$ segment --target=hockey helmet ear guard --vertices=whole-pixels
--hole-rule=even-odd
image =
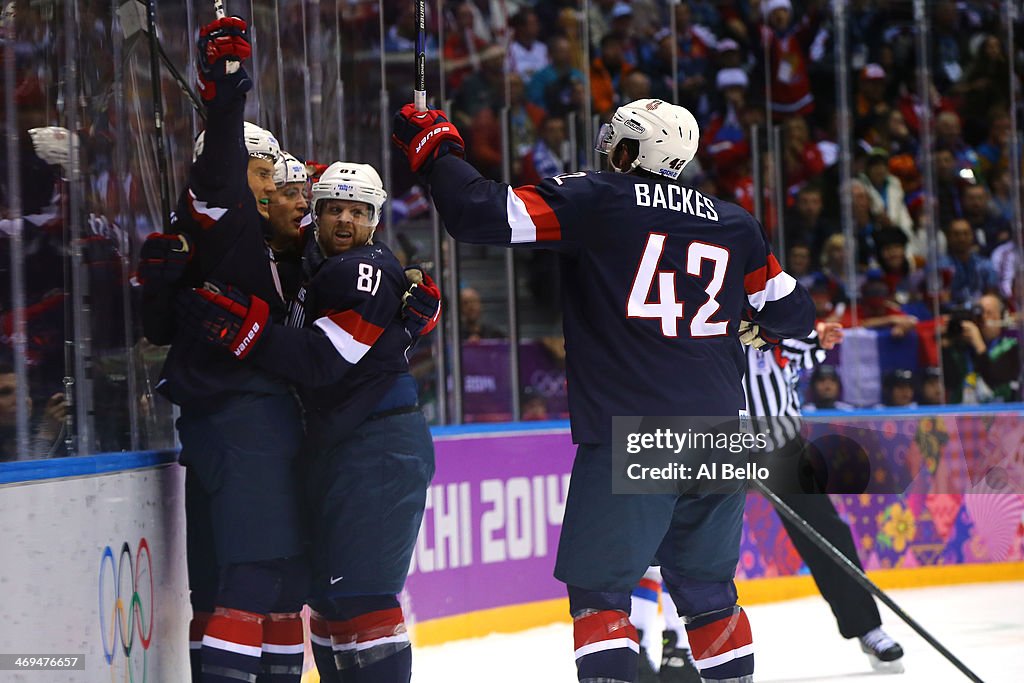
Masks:
[[[319,179],[312,187],[312,216],[315,224],[318,219],[318,207],[321,200],[328,199],[337,199],[367,203],[371,208],[370,226],[375,228],[379,222],[382,207],[387,198],[380,176],[371,165],[338,161],[332,164],[323,172]]]
[[[595,150],[606,155],[613,155],[622,141],[636,141],[637,149],[635,153],[630,149],[631,162],[625,167],[618,166],[613,157],[611,167],[618,172],[630,172],[639,167],[650,173],[676,180],[683,169],[696,155],[700,133],[696,120],[686,108],[655,99],[645,99],[633,102],[618,108],[610,121],[601,127],[595,140]]]

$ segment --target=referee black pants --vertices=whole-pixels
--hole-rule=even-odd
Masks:
[[[829,605],[836,619],[840,633],[845,638],[857,637],[881,625],[880,615],[872,595],[858,584],[842,570],[835,559],[817,546],[796,526],[781,517],[782,524],[797,551],[807,566],[820,592]],[[784,463],[795,467],[782,466],[779,471],[772,467],[772,475],[766,483],[773,492],[858,567],[862,568],[849,527],[840,517],[829,496],[824,493],[803,493],[794,491],[807,490],[806,482],[803,489],[792,485],[794,480],[774,476],[777,471],[797,472],[804,444],[798,439],[768,456],[768,460],[777,464]]]

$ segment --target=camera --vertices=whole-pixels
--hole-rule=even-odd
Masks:
[[[966,304],[960,306],[952,307],[949,312],[949,318],[947,326],[947,335],[958,340],[963,334],[963,322],[968,321],[977,323],[982,317],[982,312],[980,306],[973,304]]]

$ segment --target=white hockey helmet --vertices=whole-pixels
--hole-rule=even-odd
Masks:
[[[338,161],[330,165],[321,175],[319,181],[313,184],[311,194],[312,198],[311,211],[314,223],[318,220],[318,206],[320,201],[326,199],[338,199],[365,203],[372,206],[371,227],[375,228],[379,222],[382,207],[387,198],[382,181],[377,171],[371,165]]]
[[[269,131],[249,122],[244,122],[243,131],[243,136],[248,156],[264,159],[273,164],[276,163],[281,154],[281,148],[277,140]],[[195,142],[193,158],[194,162],[203,151],[205,134],[205,130],[198,135]]]
[[[276,186],[280,188],[289,183],[307,183],[308,177],[305,165],[289,153],[282,151],[281,155],[278,159],[275,165],[274,181]]]
[[[679,177],[682,170],[696,155],[700,134],[699,126],[695,118],[686,108],[656,99],[641,99],[619,107],[609,123],[602,125],[595,141],[595,150],[603,154],[611,155],[622,140],[633,140],[637,142],[636,156],[628,168],[617,168],[613,162],[611,167],[617,172],[629,172],[639,167],[653,174],[675,179]]]

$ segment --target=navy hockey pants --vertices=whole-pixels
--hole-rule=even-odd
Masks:
[[[197,410],[184,407],[177,424],[182,445],[180,461],[188,469],[186,501],[190,561],[210,562],[218,566],[296,556],[305,552],[305,536],[300,497],[302,490],[299,458],[302,436],[302,423],[298,403],[291,394],[239,394],[227,398],[214,410]],[[198,545],[212,540],[213,558],[198,557],[202,552]]]
[[[630,593],[650,564],[658,564],[680,576],[702,582],[731,582],[738,562],[745,493],[698,495],[652,494],[612,494],[611,445],[582,444],[578,448],[573,467],[554,573],[556,578],[569,585],[600,592]]]
[[[410,412],[368,419],[340,440],[333,435],[330,415],[310,415],[307,419],[308,488],[312,522],[313,595],[315,599],[337,596],[398,594],[404,586],[424,510],[427,489],[434,473],[434,448],[429,430],[421,411],[414,409]]]

